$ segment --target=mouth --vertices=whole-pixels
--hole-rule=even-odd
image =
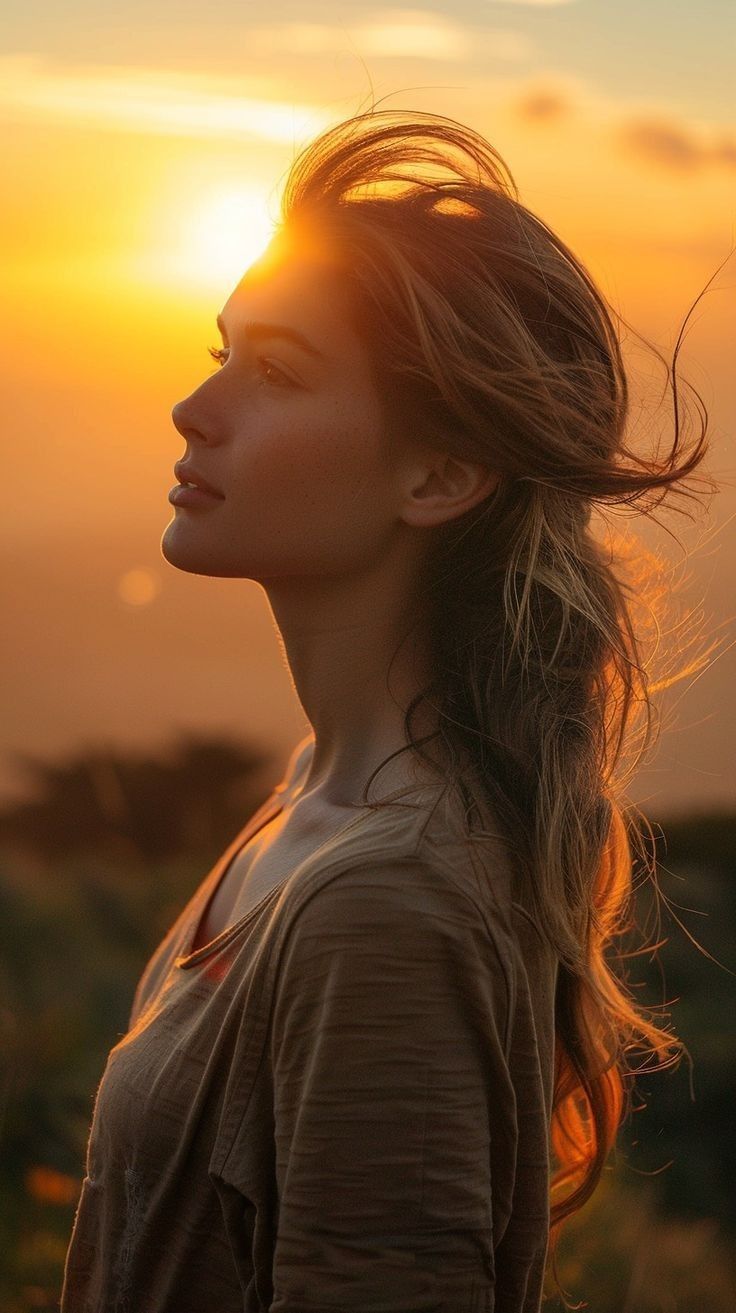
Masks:
[[[224,494],[214,487],[197,471],[185,462],[177,462],[174,468],[174,472],[182,488],[198,490],[206,494],[211,498],[224,499]]]
[[[180,483],[171,488],[168,495],[169,502],[176,507],[212,507],[217,505],[225,499],[222,495],[209,493],[202,488],[192,483]]]

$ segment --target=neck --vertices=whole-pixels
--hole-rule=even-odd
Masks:
[[[314,750],[298,796],[336,807],[362,801],[363,790],[374,769],[392,753],[405,746],[404,714],[413,697],[431,681],[424,629],[418,625],[412,627],[402,592],[397,590],[387,599],[381,578],[369,574],[358,578],[267,581],[268,597],[298,697],[314,733]],[[430,775],[413,752],[405,752],[380,773],[370,791],[371,800],[408,783],[430,781]],[[431,709],[419,706],[413,720],[415,736],[421,738],[436,731],[436,721]],[[431,756],[434,739],[424,748]]]

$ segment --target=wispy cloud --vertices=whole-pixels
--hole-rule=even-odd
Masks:
[[[285,144],[320,131],[332,120],[330,115],[310,105],[293,103],[278,99],[243,95],[243,82],[177,72],[164,69],[111,66],[58,69],[35,55],[0,56],[0,113],[11,117],[87,123],[96,127],[185,136],[252,137]]]
[[[556,122],[574,112],[575,107],[569,95],[561,89],[552,87],[537,87],[520,96],[515,103],[515,111],[519,117],[532,123],[545,122]]]
[[[318,134],[334,121],[334,113],[304,101],[288,101],[283,95],[284,78],[260,75],[237,78],[162,69],[119,66],[60,66],[36,54],[0,56],[0,115],[9,121],[24,119],[84,124],[94,128],[196,137],[259,139],[293,146]],[[605,100],[571,78],[507,82],[504,94],[518,120],[534,130],[583,119],[625,155],[667,171],[691,172],[706,167],[736,169],[736,131],[719,127],[693,126],[665,109],[656,113]],[[422,59],[477,60],[480,51],[513,61],[527,56],[524,36],[508,31],[470,34],[451,20],[419,10],[385,10],[370,23],[348,29],[309,24],[254,29],[254,50],[325,54],[345,51],[348,39],[356,53],[376,58],[410,52]]]
[[[566,84],[544,79],[511,96],[514,115],[530,128],[552,126],[567,120],[599,125],[598,130],[610,140],[618,151],[634,160],[641,160],[663,171],[691,172],[706,167],[736,168],[736,131],[724,131],[721,127],[693,126],[665,109],[657,113],[637,110],[592,94],[581,84],[578,88],[568,78]]]
[[[712,140],[704,140],[686,125],[663,116],[636,116],[623,122],[617,133],[618,144],[628,154],[656,164],[663,168],[680,172],[697,170],[714,164],[736,169],[736,132],[726,133],[720,131]]]
[[[397,58],[416,58],[445,61],[463,60],[469,56],[471,41],[467,29],[441,14],[429,14],[419,10],[389,11],[383,17],[379,16],[371,22],[353,29],[352,37],[359,50],[366,56]]]
[[[366,58],[459,62],[489,56],[505,61],[514,62],[530,57],[531,45],[526,35],[505,29],[477,31],[443,14],[416,8],[388,8],[374,13],[369,22],[351,24],[283,23],[255,27],[249,34],[249,49],[257,56],[274,56],[280,53],[304,55],[317,57],[352,52]]]

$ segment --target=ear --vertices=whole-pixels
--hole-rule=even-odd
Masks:
[[[405,523],[420,527],[437,525],[460,517],[494,492],[500,480],[500,474],[476,462],[463,460],[442,452],[420,466],[415,462],[410,470],[400,516]]]

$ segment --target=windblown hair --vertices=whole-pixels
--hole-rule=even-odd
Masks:
[[[628,928],[637,858],[654,877],[655,862],[621,786],[653,739],[653,688],[636,613],[650,613],[654,598],[641,578],[627,577],[624,552],[592,522],[610,506],[632,507],[649,516],[670,491],[692,500],[710,481],[693,475],[706,451],[707,412],[703,406],[699,433],[687,444],[682,436],[673,359],[675,437],[665,455],[640,456],[627,443],[629,388],[612,311],[583,264],[548,226],[519,201],[517,185],[498,153],[483,137],[453,120],[429,113],[370,110],[327,130],[296,156],[281,198],[281,231],[316,235],[344,265],[346,285],[391,423],[460,459],[476,461],[501,475],[494,492],[470,511],[433,530],[422,584],[433,654],[433,682],[413,700],[405,715],[406,746],[427,759],[412,731],[413,716],[422,702],[436,710],[453,781],[461,779],[460,760],[470,761],[523,872],[539,930],[555,948],[559,961],[555,1008],[555,1064],[551,1137],[558,1168],[551,1179],[551,1255],[555,1254],[560,1225],[593,1194],[631,1099],[631,1079],[640,1072],[677,1064],[685,1046],[631,997],[610,949]],[[635,1049],[659,1060],[657,1066],[630,1065]],[[441,166],[427,177],[409,169],[416,164]],[[701,657],[666,683],[703,665]]]

